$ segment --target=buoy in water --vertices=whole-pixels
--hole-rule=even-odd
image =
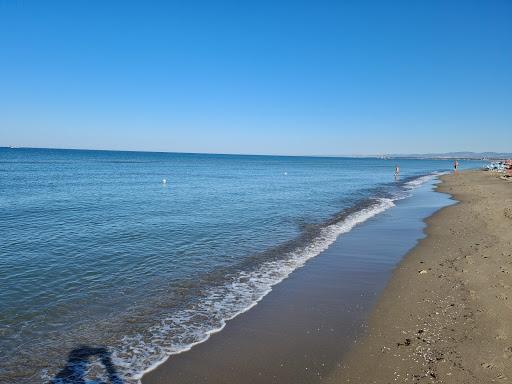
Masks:
[[[165,178],[163,179],[162,180],[162,184],[167,184],[167,180]]]

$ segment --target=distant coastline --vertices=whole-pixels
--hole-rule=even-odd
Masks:
[[[503,159],[507,159],[512,158],[512,153],[508,152],[449,152],[445,153],[414,154],[400,155],[401,154],[384,155],[396,159],[400,158],[417,159],[438,159],[447,160],[451,159],[468,160],[480,160]]]

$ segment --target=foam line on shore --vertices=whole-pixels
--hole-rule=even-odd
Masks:
[[[113,350],[112,354],[115,365],[119,367],[127,383],[139,383],[145,373],[153,370],[166,361],[170,356],[186,352],[196,345],[206,341],[213,334],[222,330],[228,321],[252,308],[270,292],[273,286],[284,280],[295,270],[303,266],[307,261],[323,252],[341,235],[350,231],[356,226],[389,209],[395,205],[394,201],[406,198],[410,194],[403,194],[390,198],[375,198],[370,205],[350,214],[338,222],[326,225],[312,241],[285,254],[283,258],[267,261],[253,271],[240,271],[226,282],[218,286],[211,287],[204,297],[189,308],[183,309],[161,321],[147,330],[144,335],[124,337],[121,348]],[[403,185],[407,191],[413,189],[438,176],[440,174],[430,174],[408,181]]]

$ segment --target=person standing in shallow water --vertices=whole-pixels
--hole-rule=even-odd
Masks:
[[[454,166],[453,164],[454,168],[454,173],[456,173],[458,169],[458,164],[459,166],[458,160],[454,160]]]
[[[394,176],[395,174],[395,179],[398,179],[400,174],[400,169],[399,165],[396,165],[395,167],[395,171]]]

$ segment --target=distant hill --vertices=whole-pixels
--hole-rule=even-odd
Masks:
[[[383,157],[398,158],[423,158],[436,159],[508,159],[512,158],[512,152],[507,153],[499,152],[449,152],[445,153],[439,153],[417,154],[394,154],[386,155]]]

